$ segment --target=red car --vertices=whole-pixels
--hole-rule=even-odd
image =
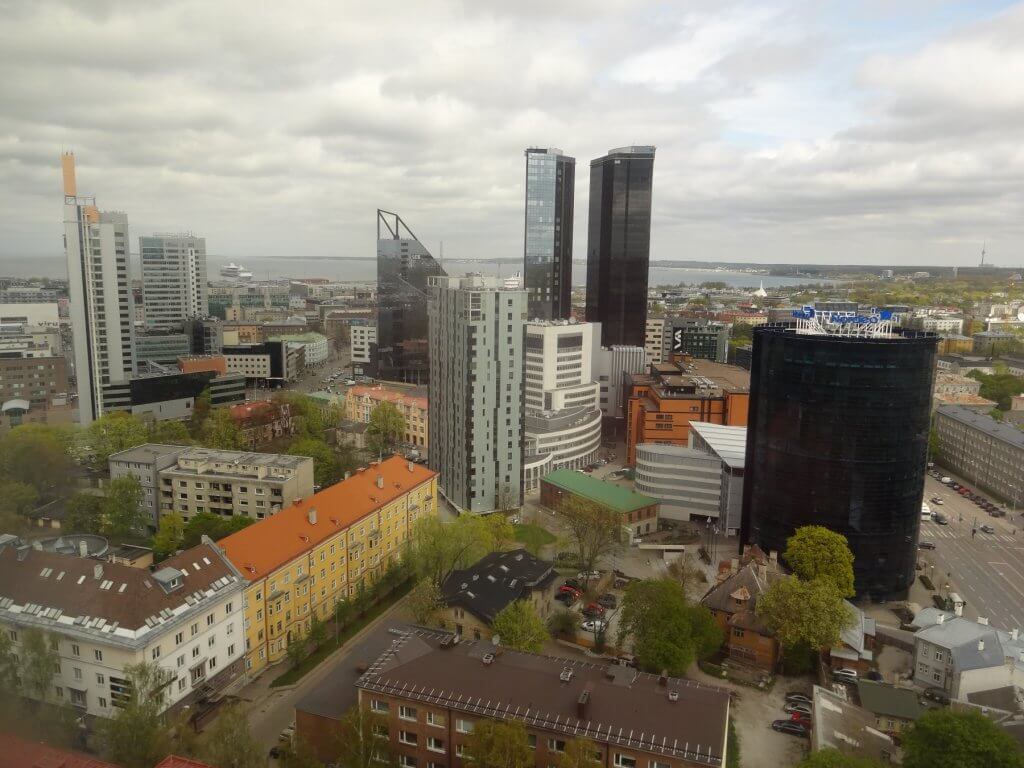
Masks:
[[[809,728],[811,727],[811,722],[810,718],[806,715],[802,713],[793,713],[791,717],[791,721],[798,723],[805,726]]]
[[[582,611],[585,616],[594,616],[599,617],[605,615],[605,608],[596,602],[591,602]]]
[[[569,585],[564,585],[559,588],[558,592],[561,593],[571,594],[577,598],[582,594],[581,591]]]

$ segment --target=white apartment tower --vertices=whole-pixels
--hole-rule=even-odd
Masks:
[[[479,514],[520,505],[522,496],[523,410],[523,335],[527,306],[527,291],[504,289],[497,279],[470,275],[462,278],[437,276],[428,278],[429,362],[429,466],[439,473],[439,489],[457,509]]]
[[[82,197],[77,194],[74,154],[62,154],[64,202],[65,251],[67,260],[70,306],[80,422],[85,427],[102,414],[101,390],[105,383],[128,381],[135,373],[133,328],[134,308],[131,285],[127,215],[117,212],[99,212],[93,197]]]
[[[581,323],[571,320],[531,321],[526,325],[524,373],[525,423],[524,489],[537,489],[541,476],[560,468],[579,469],[593,462],[600,448],[602,416],[599,400],[600,386],[594,374],[595,357],[599,352],[600,325],[590,323]]]
[[[139,238],[146,328],[167,329],[181,326],[187,321],[209,316],[205,238],[187,234],[160,234]]]

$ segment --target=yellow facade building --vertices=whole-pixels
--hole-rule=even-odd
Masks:
[[[355,597],[361,583],[368,587],[383,574],[391,562],[400,559],[417,519],[436,514],[436,472],[396,456],[357,471],[350,477],[306,499],[296,500],[292,505],[219,541],[218,546],[248,581],[245,597],[246,668],[252,675],[285,657],[289,641],[307,634],[313,619],[329,619],[337,602]]]

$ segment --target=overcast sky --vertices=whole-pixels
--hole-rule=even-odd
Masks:
[[[95,194],[101,208],[127,211],[133,235],[187,229],[206,236],[209,252],[237,258],[265,255],[373,256],[376,207],[398,211],[432,251],[444,240],[446,257],[522,257],[525,146],[556,146],[577,158],[575,256],[585,255],[589,161],[615,146],[656,144],[652,259],[908,264],[976,264],[983,240],[995,263],[1024,264],[1024,4],[919,0],[773,2],[601,0],[468,0],[464,2],[234,1],[0,0],[0,257],[61,254],[60,151],[76,152],[80,193]]]

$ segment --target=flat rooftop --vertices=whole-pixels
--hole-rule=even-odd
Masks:
[[[142,463],[148,463],[161,456],[178,454],[188,450],[188,446],[178,445],[155,444],[145,443],[110,455],[109,459],[115,461]]]
[[[936,412],[981,432],[1007,445],[1024,450],[1024,432],[1010,424],[997,421],[987,415],[980,414],[968,408],[958,405],[945,405],[937,407]]]
[[[745,452],[747,432],[747,428],[738,426],[726,426],[705,422],[694,422],[690,421],[690,429],[697,432],[727,466],[740,469],[745,466]]]

